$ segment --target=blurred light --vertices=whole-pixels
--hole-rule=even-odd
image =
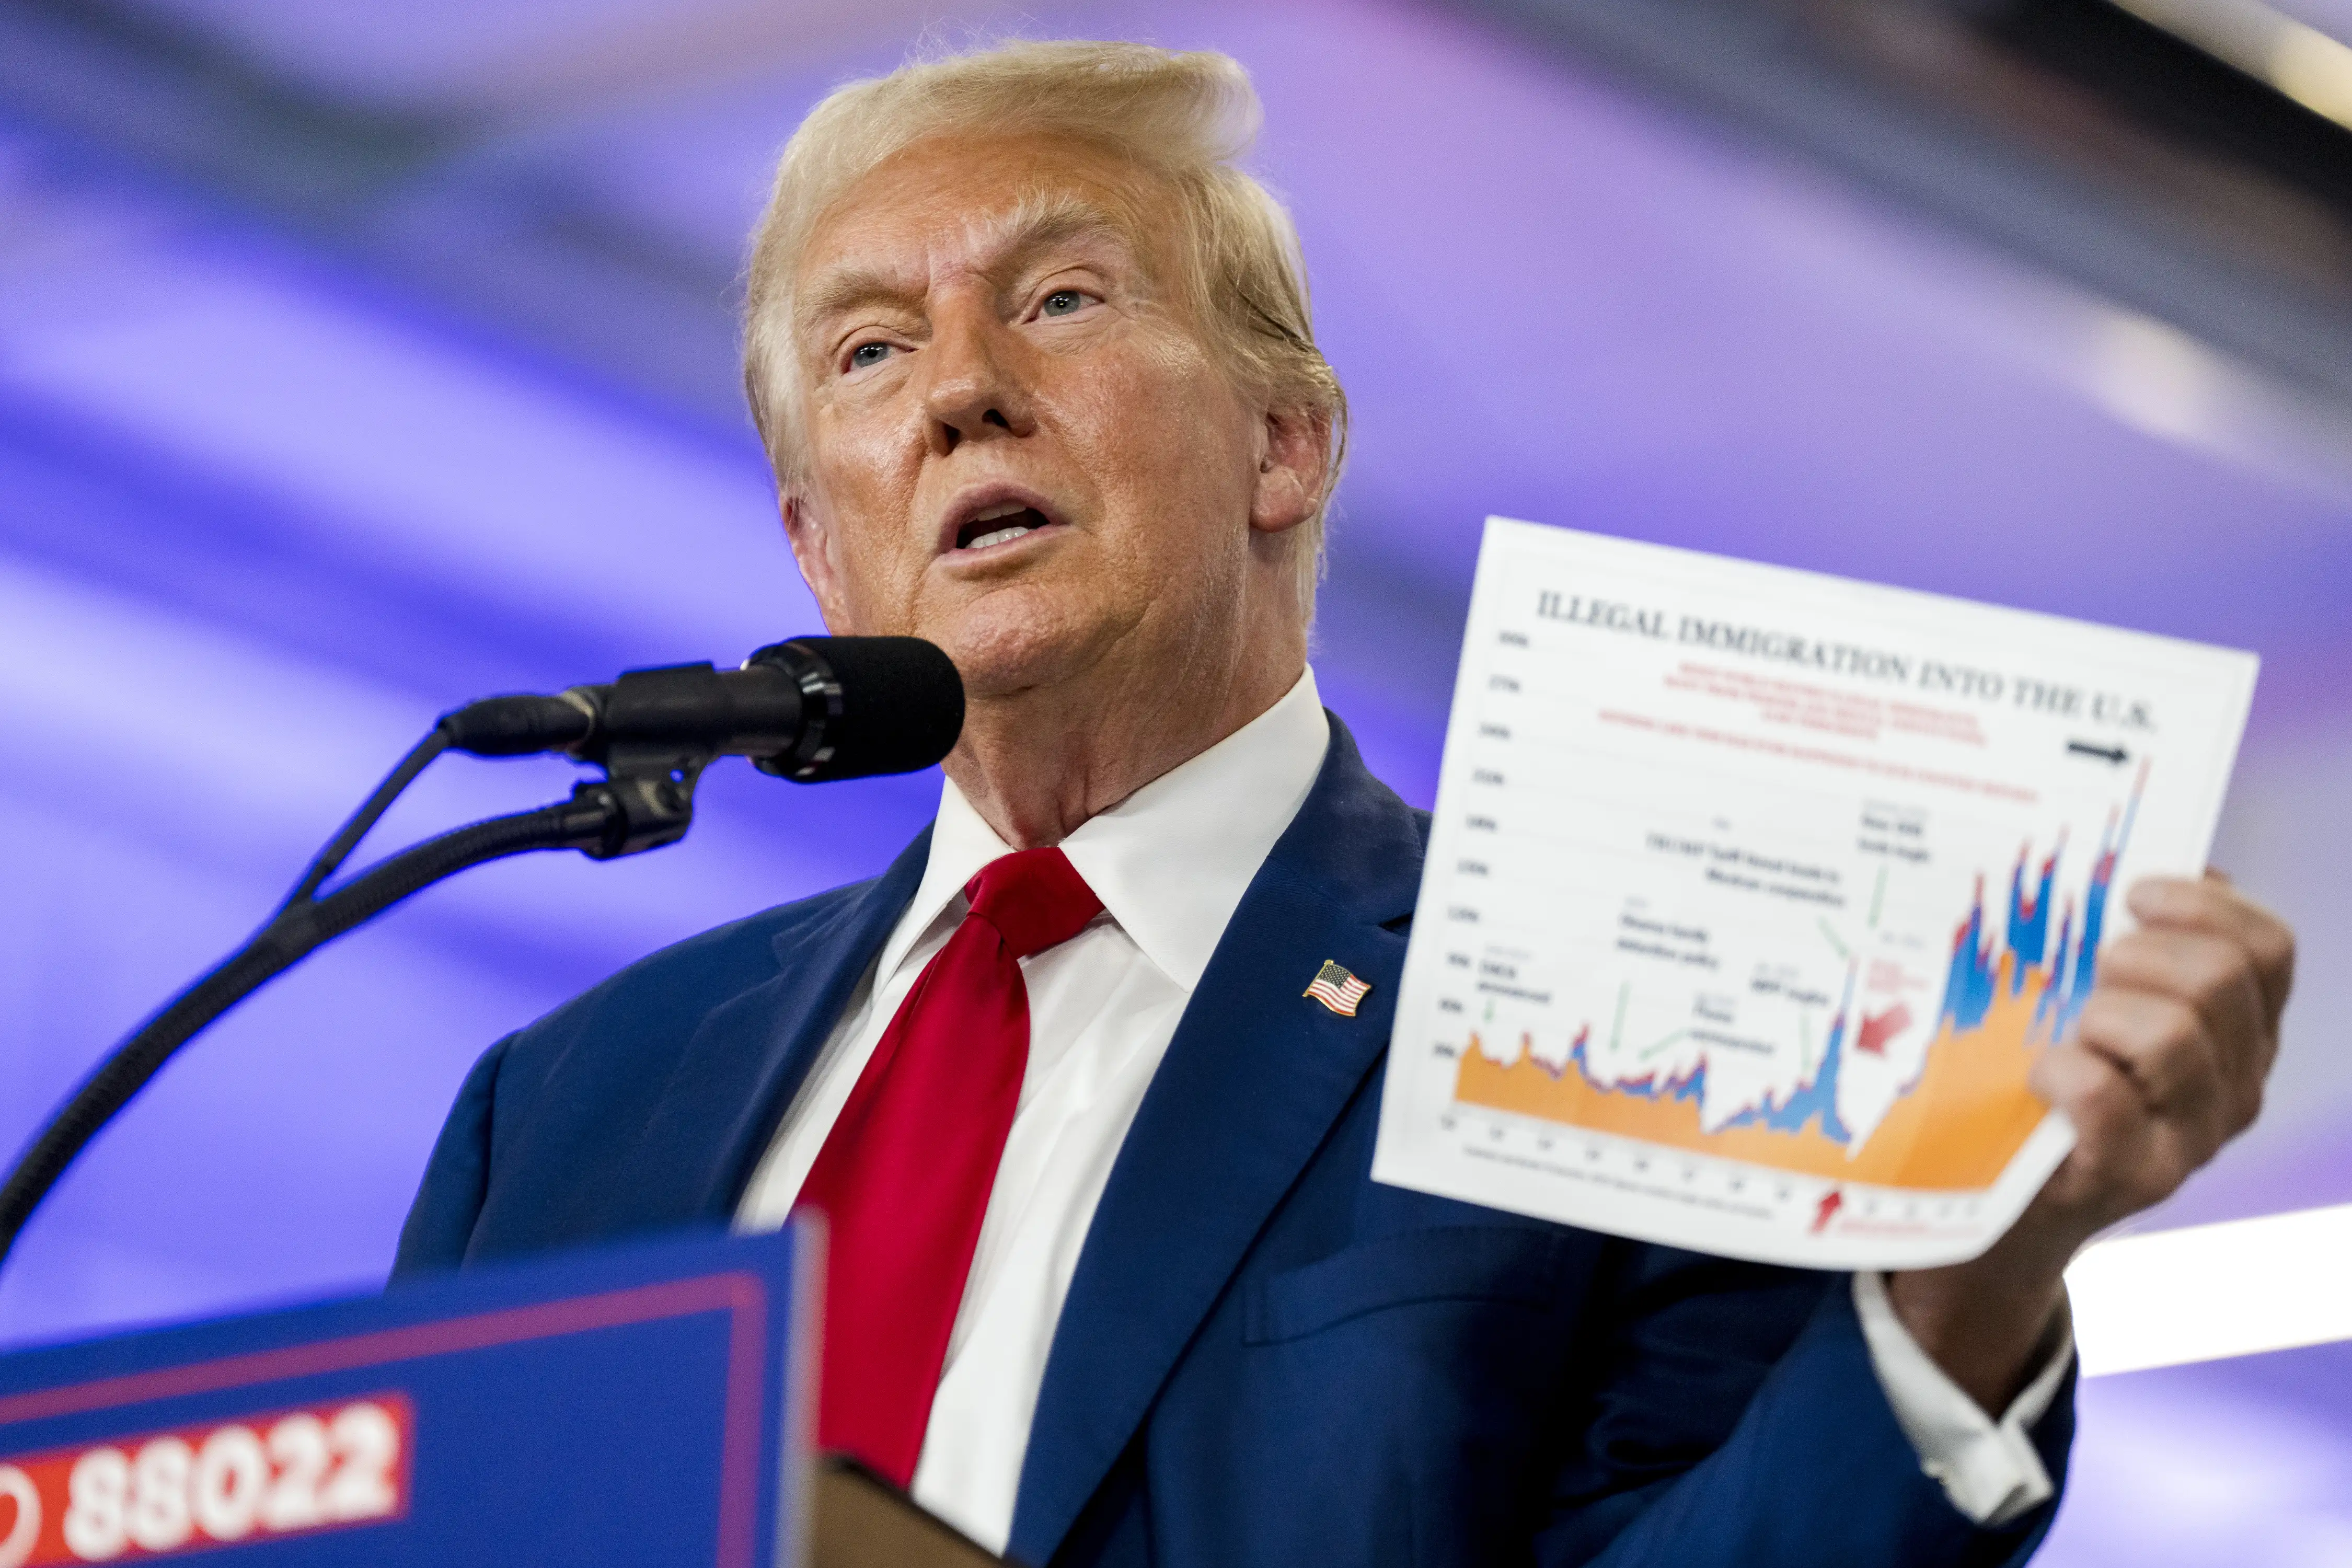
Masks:
[[[2272,50],[2269,79],[2282,91],[2320,114],[2352,129],[2352,48],[2304,25],[2290,22],[2284,27]]]
[[[2212,445],[2218,443],[2219,409],[2226,403],[2221,371],[2211,352],[2186,334],[2147,317],[2116,311],[2106,313],[2099,327],[2089,365],[2093,389],[2110,412],[2128,425],[2159,437]]]
[[[2312,110],[2352,130],[2352,47],[2256,0],[2116,0],[2122,8],[2266,83]]]
[[[2275,1351],[2352,1338],[2352,1204],[2116,1238],[2088,1248],[2066,1272],[2084,1376],[2095,1376]]]

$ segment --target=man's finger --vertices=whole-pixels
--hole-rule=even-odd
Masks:
[[[2265,1016],[2273,1033],[2292,984],[2295,954],[2294,934],[2279,918],[2220,879],[2144,878],[2130,888],[2126,901],[2131,911],[2147,928],[2202,931],[2236,942],[2248,955],[2263,998]]]
[[[2262,1086],[2276,1051],[2276,1036],[2268,1025],[2265,1002],[2250,957],[2234,941],[2203,931],[2150,927],[2119,937],[2100,958],[2098,986],[2169,995],[2196,1008],[2219,1052],[2217,1066],[2238,1109],[2237,1125],[2250,1121],[2259,1106]]]
[[[2228,1083],[2218,1047],[2197,1009],[2177,996],[2111,986],[2095,990],[2076,1021],[2076,1043],[2112,1064],[2139,1093],[2150,1116],[2193,1130],[2192,1142],[2217,1149],[2235,1129],[2239,1095]]]
[[[2157,1121],[2140,1091],[2112,1061],[2076,1044],[2063,1044],[2043,1051],[2032,1070],[2032,1088],[2048,1103],[2066,1115],[2078,1133],[2075,1148],[2044,1188],[2043,1198],[2084,1215],[2085,1234],[2167,1195],[2180,1178],[2162,1157],[2157,1140]]]

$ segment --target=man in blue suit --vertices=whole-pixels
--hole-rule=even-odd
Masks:
[[[1232,60],[1125,46],[1030,45],[934,61],[836,92],[788,146],[751,263],[746,383],[777,469],[789,542],[835,632],[926,636],[955,658],[970,697],[937,821],[878,879],[755,916],[656,954],[491,1049],[461,1090],[401,1242],[404,1274],[691,1224],[766,1226],[806,1203],[833,1221],[823,1438],[863,1455],[980,1541],[1035,1564],[1954,1564],[2021,1562],[2048,1526],[2072,1429],[2071,1350],[2060,1271],[2084,1238],[2168,1193],[2254,1114],[2292,966],[2285,929],[2217,880],[2142,883],[2074,1040],[2044,1054],[2036,1087],[2077,1123],[2081,1143],[2010,1236],[1969,1265],[1853,1279],[1738,1264],[1548,1225],[1370,1182],[1382,1064],[1427,825],[1368,773],[1305,663],[1324,510],[1344,445],[1344,399],[1314,343],[1295,237],[1278,205],[1236,167],[1256,106]],[[1511,279],[1464,279],[1463,324],[1508,353]],[[1300,994],[1328,960],[1370,985],[1348,1010]]]

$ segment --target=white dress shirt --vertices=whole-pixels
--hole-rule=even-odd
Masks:
[[[994,1552],[1008,1541],[1028,1436],[1053,1336],[1092,1217],[1123,1141],[1184,1009],[1247,886],[1312,789],[1329,741],[1311,668],[1275,706],[1234,734],[1084,824],[1060,846],[1105,909],[1072,940],[1021,963],[1032,1020],[1027,1068],[951,1336],[911,1489],[918,1501]],[[915,981],[964,918],[963,885],[1009,848],[950,781],[945,784],[923,880],[788,1109],[739,1206],[738,1228],[764,1231],[783,1223],[856,1079]],[[1905,1431],[1958,1509],[1984,1523],[2006,1521],[2049,1496],[2053,1487],[2023,1432],[2048,1406],[2072,1352],[2071,1342],[1996,1425],[1915,1345],[1873,1276],[1857,1279],[1856,1300],[1874,1363]]]

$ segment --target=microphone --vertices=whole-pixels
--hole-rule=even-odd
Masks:
[[[803,783],[914,771],[940,762],[958,740],[966,708],[961,679],[943,651],[919,638],[804,637],[761,647],[735,672],[700,663],[628,671],[609,684],[579,686],[559,694],[491,697],[446,713],[321,850],[268,923],[237,951],[181,993],[111,1052],[42,1130],[0,1184],[0,1260],[5,1260],[25,1222],[79,1152],[187,1041],[243,998],[309,953],[427,887],[470,867],[525,852],[567,848],[604,860],[671,844],[688,831],[698,775],[717,755],[746,755],[765,772]],[[604,768],[607,777],[577,784],[569,800],[457,828],[392,856],[329,892],[320,889],[393,802],[444,750],[496,757],[558,751]]]
[[[552,752],[610,766],[616,756],[670,752],[747,756],[762,771],[797,782],[811,783],[915,771],[939,763],[955,744],[964,718],[964,695],[958,672],[942,650],[921,638],[804,637],[761,647],[738,670],[719,671],[707,662],[626,671],[612,683],[575,686],[559,694],[493,696],[443,714],[438,724],[451,749],[492,758]]]

